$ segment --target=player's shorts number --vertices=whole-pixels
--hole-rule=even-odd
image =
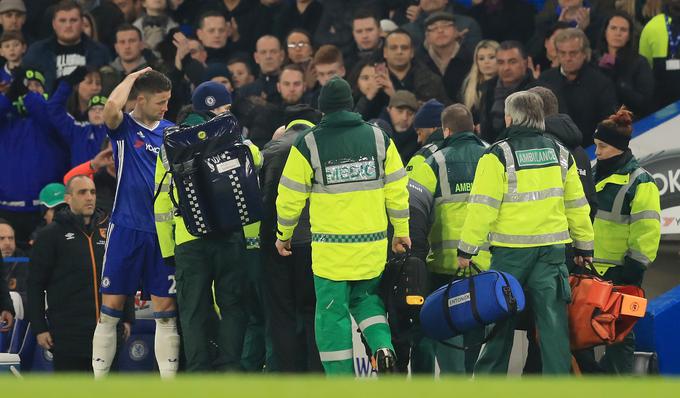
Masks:
[[[168,275],[168,280],[172,281],[172,283],[169,289],[168,290],[168,294],[176,294],[176,284],[175,275]]]

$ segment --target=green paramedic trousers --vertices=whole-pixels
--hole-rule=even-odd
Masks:
[[[179,245],[175,250],[177,299],[182,330],[182,339],[187,360],[187,371],[204,372],[219,370],[239,370],[243,343],[247,322],[243,289],[247,282],[246,269],[242,261],[245,249],[242,232],[238,231],[225,236],[196,239]],[[220,316],[216,313],[214,303],[219,308]]]
[[[317,300],[316,304],[315,327],[316,340],[325,373],[329,375],[354,375],[353,357],[352,326],[350,315],[355,319],[370,348],[374,352],[381,348],[387,348],[394,350],[383,304],[377,293],[380,276],[369,280],[349,281],[334,281],[314,275],[314,283]]]
[[[568,281],[568,273],[565,263],[565,245],[551,245],[541,247],[517,248],[493,247],[490,269],[509,273],[517,278],[524,290],[525,295],[534,311],[536,327],[538,331],[543,370],[543,374],[569,374],[571,365],[567,317],[567,304],[571,299],[571,293]],[[499,330],[497,335],[485,345],[475,366],[475,374],[507,374],[508,366],[518,317],[516,316],[498,323]]]

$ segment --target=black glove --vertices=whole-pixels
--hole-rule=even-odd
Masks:
[[[628,284],[637,286],[641,286],[644,274],[646,267],[638,261],[634,260],[629,257],[625,257],[624,264],[622,268],[620,277],[623,284]]]
[[[65,81],[72,86],[76,85],[83,81],[88,72],[87,68],[84,66],[77,66],[75,70],[68,75],[64,77]]]

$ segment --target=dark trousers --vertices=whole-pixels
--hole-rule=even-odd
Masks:
[[[314,328],[315,307],[316,303],[313,276],[311,268],[311,245],[296,245],[292,247],[292,256],[282,257],[277,254],[270,254],[265,264],[265,275],[267,290],[265,299],[269,320],[273,353],[277,365],[276,370],[283,372],[323,372],[315,339]]]
[[[92,373],[92,358],[88,356],[87,357],[75,356],[64,353],[53,353],[53,366],[55,372],[79,372]]]

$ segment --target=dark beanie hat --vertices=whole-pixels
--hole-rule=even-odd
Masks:
[[[628,111],[625,107],[621,107],[621,109],[607,119],[597,125],[596,130],[593,135],[593,138],[602,141],[623,151],[627,150],[631,139],[632,130],[632,112]]]
[[[414,128],[434,128],[441,127],[441,114],[444,108],[443,104],[435,99],[431,99],[424,103],[415,115],[414,122]]]
[[[232,100],[231,95],[225,86],[219,83],[208,81],[200,84],[194,91],[192,95],[192,103],[194,110],[201,112],[209,111],[220,107],[227,104],[231,104]]]
[[[216,77],[225,77],[231,81],[232,80],[232,76],[226,65],[222,63],[209,63],[206,67],[203,77],[203,81],[208,81]]]
[[[320,111],[326,114],[343,110],[347,111],[351,111],[354,105],[353,101],[352,92],[349,84],[343,79],[336,76],[329,80],[321,89],[318,102]]]

